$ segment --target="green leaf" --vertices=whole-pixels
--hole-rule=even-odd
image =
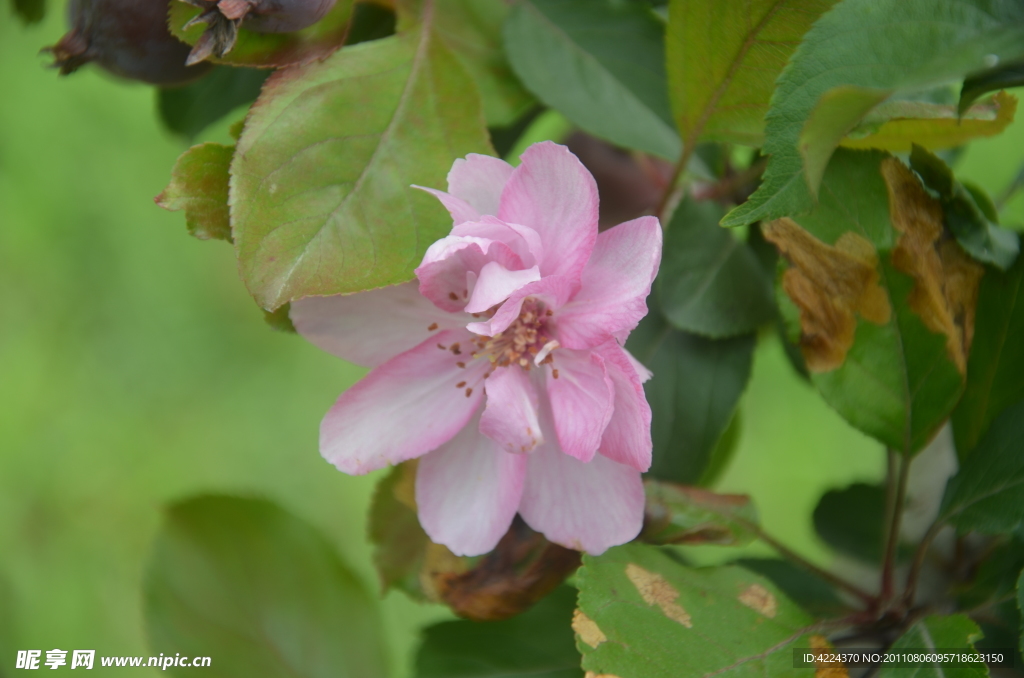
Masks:
[[[373,547],[373,561],[385,592],[394,587],[419,600],[427,599],[420,582],[429,540],[419,523],[415,506],[414,488],[416,464],[400,464],[392,469],[388,475],[377,484],[370,507],[368,527],[368,535]]]
[[[975,622],[966,616],[958,614],[945,616],[935,615],[929,616],[916,623],[891,645],[890,651],[896,653],[903,651],[927,653],[936,649],[971,651],[975,649],[973,643],[982,637],[980,630]],[[987,666],[982,663],[972,664],[968,663],[958,664],[955,669],[951,669],[948,664],[937,663],[929,665],[919,665],[913,668],[891,664],[883,664],[881,670],[878,674],[879,678],[905,678],[909,675],[919,678],[947,678],[952,675],[961,678],[981,678],[989,675]]]
[[[920,146],[914,145],[910,155],[910,165],[923,179],[927,187],[938,193],[944,211],[944,221],[964,249],[977,260],[994,265],[1002,270],[1008,269],[1019,255],[1019,239],[1016,233],[999,227],[992,219],[995,209],[987,195],[979,202],[975,195],[982,195],[980,188],[969,189],[956,181],[951,169],[938,157]]]
[[[612,674],[621,678],[691,678],[722,674],[735,678],[761,676],[777,678],[806,678],[806,669],[794,668],[792,647],[810,647],[811,618],[768,580],[738,566],[695,569],[683,566],[657,547],[632,544],[613,548],[600,557],[586,556],[578,577],[580,614],[574,619],[578,648],[583,654],[583,668],[596,674]]]
[[[666,40],[667,66],[672,108],[685,145],[690,146],[703,139],[759,146],[763,143],[764,121],[776,80],[802,37],[821,14],[835,4],[835,0],[756,0],[744,3],[716,2],[712,0],[670,0]]]
[[[809,575],[807,571],[785,560],[770,558],[759,559],[747,558],[735,561],[734,563],[769,579],[786,595],[813,616],[818,618],[839,617],[850,610],[842,601],[830,585],[813,575]]]
[[[780,308],[797,337],[812,379],[826,401],[854,426],[893,449],[912,455],[928,443],[952,411],[962,392],[970,321],[981,267],[944,237],[939,203],[929,197],[912,172],[897,160],[879,152],[839,150],[824,177],[818,206],[810,214],[792,219],[785,218],[763,225],[766,239],[774,243],[791,266],[780,276]]]
[[[531,609],[511,619],[495,622],[454,621],[437,624],[423,629],[424,638],[416,657],[415,678],[581,678],[580,656],[576,649],[570,623],[576,603],[576,591],[563,585]]]
[[[21,19],[26,25],[40,22],[45,17],[46,11],[46,0],[11,0],[12,9]]]
[[[732,418],[737,403],[749,380],[755,339],[752,334],[721,340],[714,340],[675,330],[656,310],[648,314],[630,336],[627,348],[655,374],[644,386],[652,411],[653,463],[650,473],[651,477],[687,484],[698,484],[709,465],[717,445]],[[652,295],[651,305],[655,310],[658,304]]]
[[[687,197],[677,208],[667,229],[661,266],[657,280],[659,301],[666,318],[678,329],[715,338],[734,336],[749,333],[775,318],[776,314],[771,282],[751,248],[717,224],[725,210],[713,201],[696,201]]]
[[[297,331],[292,321],[290,315],[291,304],[287,303],[272,312],[263,310],[264,318],[265,322],[274,330],[295,335]]]
[[[501,27],[510,10],[508,4],[502,0],[446,0],[438,5],[436,23],[438,34],[457,57],[476,84],[482,98],[485,117],[489,126],[504,126],[512,124],[534,103],[534,99],[522,86],[513,72],[502,48]]]
[[[270,74],[266,71],[242,68],[231,68],[221,66],[213,69],[208,75],[189,85],[176,88],[166,88],[158,90],[158,107],[161,119],[168,129],[189,139],[196,137],[203,130],[240,106],[252,103],[258,96],[263,83]]]
[[[830,490],[824,494],[813,512],[813,521],[816,532],[828,544],[841,553],[872,564],[881,564],[883,553],[884,528],[886,516],[886,493],[884,487],[863,483],[856,483],[841,490]]]
[[[523,83],[545,104],[559,111],[584,130],[617,145],[651,153],[673,161],[680,155],[681,143],[672,123],[667,93],[664,54],[664,28],[660,21],[640,3],[614,3],[609,0],[520,0],[513,9],[504,26],[505,47],[511,64]]]
[[[318,22],[300,31],[289,33],[257,33],[240,27],[234,48],[222,57],[210,57],[209,61],[214,63],[261,68],[277,68],[285,66],[306,64],[326,57],[341,47],[348,33],[353,13],[353,0],[336,0],[334,7]],[[173,1],[170,7],[169,24],[170,32],[181,41],[194,46],[207,28],[207,24],[197,24],[184,31],[183,27],[204,10],[183,1]]]
[[[958,454],[962,460],[971,452],[994,418],[1008,406],[1024,398],[1024,353],[1019,346],[1020,337],[1024,337],[1024,258],[1019,257],[1009,272],[988,271],[979,287],[974,336],[967,368],[967,380],[963,396],[952,417],[954,433]]]
[[[989,534],[1003,534],[1019,530],[1024,522],[1024,456],[1021,452],[1024,435],[1024,399],[1006,409],[996,418],[971,454],[964,461],[959,471],[947,484],[939,519],[950,522],[962,532],[973,530]]]
[[[159,652],[212,657],[217,675],[233,677],[322,677],[383,678],[389,674],[377,604],[353,572],[338,557],[332,545],[311,526],[266,500],[209,495],[186,500],[168,507],[150,559],[145,582],[145,611],[152,655]],[[171,675],[192,675],[188,669],[171,668]]]
[[[385,38],[395,33],[397,19],[394,11],[377,3],[358,1],[354,5],[350,28],[345,40],[345,45],[349,46],[364,42]]]
[[[471,152],[488,153],[489,144],[473,83],[431,27],[432,14],[428,10],[423,23],[406,33],[344,49],[322,62],[280,71],[271,77],[248,119],[231,169],[232,223],[243,280],[259,304],[270,310],[298,297],[356,292],[409,280],[428,245],[450,231],[451,219],[435,198],[409,185],[441,187],[454,160]]]
[[[779,79],[766,120],[766,136],[763,152],[771,157],[762,184],[750,200],[729,213],[722,223],[731,226],[806,212],[813,207],[824,169],[838,142],[876,106],[891,97],[958,79],[984,68],[995,57],[1005,61],[1024,55],[1024,6],[1013,0],[846,0],[821,17],[806,35]]]
[[[969,610],[989,605],[996,601],[1010,597],[1015,593],[1019,576],[1024,568],[1024,541],[1018,538],[1011,537],[1001,543],[997,543],[984,546],[985,557],[979,566],[974,567],[970,581],[964,581],[958,588],[956,599],[959,609]]]
[[[1006,64],[977,73],[971,75],[964,80],[959,99],[958,108],[961,112],[966,111],[976,99],[991,91],[1013,88],[1024,85],[1024,61],[1018,61],[1013,63]]]
[[[1021,617],[1024,618],[1024,571],[1022,571],[1017,584],[1017,600],[1018,610],[1021,614]],[[1019,648],[1022,654],[1024,654],[1024,627],[1022,627]]]
[[[200,239],[218,239],[232,241],[228,201],[229,168],[235,148],[214,143],[205,143],[193,147],[179,157],[172,172],[170,184],[155,200],[160,207],[172,211],[185,210],[186,223],[190,234]]]
[[[690,487],[648,479],[644,483],[646,498],[644,529],[641,536],[645,541],[658,544],[710,544],[726,546],[745,546],[756,538],[756,528],[759,520],[756,508],[749,497],[745,495],[717,494],[698,487]]]

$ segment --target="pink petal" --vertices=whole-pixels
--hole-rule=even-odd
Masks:
[[[411,187],[430,193],[439,199],[442,204],[449,212],[453,220],[456,225],[469,221],[475,221],[479,219],[481,214],[465,201],[450,194],[436,189],[415,185]]]
[[[482,216],[477,220],[464,222],[453,227],[450,236],[467,236],[499,241],[509,246],[522,260],[525,266],[533,266],[543,255],[543,246],[539,234],[531,228],[517,224],[511,224],[489,216]]]
[[[519,316],[525,299],[531,297],[541,300],[549,310],[555,311],[564,305],[578,289],[580,283],[562,276],[549,276],[523,286],[513,293],[489,320],[467,324],[467,328],[474,333],[485,336],[493,336],[506,330]]]
[[[532,144],[521,157],[522,162],[512,173],[501,196],[501,206],[497,216],[503,221],[524,225],[538,232],[544,245],[544,253],[540,263],[542,275],[565,275],[573,278],[579,275],[591,253],[597,236],[598,212],[598,196],[596,183],[590,173],[566,147],[550,142]]]
[[[644,473],[650,468],[652,450],[651,427],[651,409],[646,399],[640,378],[627,351],[618,346],[613,340],[598,349],[605,361],[605,365],[614,387],[614,397],[613,414],[602,436],[599,453],[619,463],[628,465]]]
[[[481,215],[497,215],[503,190],[514,170],[513,166],[498,158],[477,154],[470,154],[464,159],[457,159],[448,174],[448,192],[471,206]]]
[[[490,261],[481,268],[471,296],[465,307],[466,313],[478,313],[483,312],[504,301],[513,293],[520,288],[530,283],[540,279],[538,266],[522,270],[509,270],[496,261]]]
[[[420,294],[416,282],[403,284],[345,296],[311,297],[292,302],[290,316],[298,332],[316,346],[354,364],[375,367],[405,351],[412,349],[438,330],[454,329],[465,324],[464,317],[442,311]]]
[[[559,349],[552,354],[554,358],[548,369],[547,390],[559,445],[565,453],[582,461],[587,462],[594,458],[602,439],[602,435],[612,416],[614,399],[614,385],[606,370],[604,360],[598,353]]]
[[[642,363],[629,352],[623,349],[623,353],[625,354],[640,380],[641,384],[646,383],[654,374]]]
[[[464,236],[449,236],[436,242],[429,247],[420,266],[414,271],[420,282],[419,291],[439,308],[449,312],[463,311],[479,273],[488,262],[495,261],[510,270],[523,269],[522,261],[508,246],[501,242],[480,238]]]
[[[650,292],[661,258],[662,230],[657,219],[653,217],[642,217],[619,225],[600,234],[591,256],[581,275],[581,288],[574,298],[558,312],[558,338],[562,345],[572,348],[591,348],[632,330],[647,313],[646,298]]]
[[[452,439],[466,424],[480,406],[484,390],[481,382],[489,364],[486,360],[466,360],[467,354],[456,355],[452,348],[458,341],[468,346],[472,335],[461,329],[445,331],[375,368],[365,378],[343,393],[322,420],[320,434],[320,453],[341,471],[351,474],[361,474],[423,455]],[[467,365],[461,369],[456,361]]]
[[[550,440],[528,455],[527,474],[519,512],[529,526],[545,535],[549,540],[567,547],[598,555],[610,547],[628,542],[638,535],[643,524],[644,494],[640,472],[598,454],[589,464],[581,462],[563,453]]]
[[[497,368],[485,382],[487,400],[480,424],[481,432],[497,443],[504,450],[515,453],[527,453],[543,441],[538,416],[538,400],[537,393],[528,373],[517,365],[503,368]]]
[[[432,541],[447,546],[455,555],[474,556],[491,551],[508,529],[517,511],[522,493],[527,461],[525,455],[515,455],[504,452],[491,440],[480,433],[475,421],[470,421],[454,438],[420,460],[416,478],[416,499],[421,525]]]

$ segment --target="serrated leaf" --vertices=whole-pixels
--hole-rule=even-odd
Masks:
[[[761,186],[751,199],[728,214],[722,223],[732,226],[805,212],[812,208],[829,157],[844,136],[875,106],[894,96],[955,80],[987,67],[993,56],[1006,61],[1024,55],[1024,6],[1012,0],[846,0],[821,17],[806,35],[779,79],[766,120],[766,137],[763,152],[771,157]]]
[[[40,22],[45,17],[46,11],[46,0],[11,0],[12,9],[21,19],[26,24],[32,24]]]
[[[1004,410],[993,422],[974,450],[964,461],[959,471],[947,484],[939,517],[955,526],[962,532],[973,530],[989,534],[1002,534],[1019,530],[1024,522],[1024,457],[1021,453],[1024,436],[1024,399]]]
[[[483,623],[470,621],[443,622],[423,629],[423,641],[416,655],[415,678],[581,678],[580,656],[576,649],[570,624],[576,604],[576,591],[564,585],[557,589],[531,609],[520,615],[504,621]]]
[[[191,140],[205,129],[238,107],[252,103],[258,96],[262,85],[270,73],[260,70],[220,66],[213,69],[208,75],[191,84],[181,87],[160,89],[158,93],[158,108],[161,119],[168,129]]]
[[[729,231],[717,225],[724,211],[717,203],[686,198],[677,208],[667,229],[661,266],[657,280],[658,294],[662,311],[672,325],[682,330],[715,338],[729,337],[752,332],[776,317],[771,283],[753,251]]]
[[[898,639],[894,642],[889,651],[896,653],[907,651],[926,654],[937,649],[974,651],[974,641],[981,639],[981,633],[976,623],[966,616],[957,614],[945,616],[931,615],[916,623]],[[987,666],[983,663],[959,663],[954,670],[948,664],[941,662],[910,667],[884,663],[879,674],[879,678],[905,678],[910,670],[915,678],[948,678],[951,674],[961,678],[981,678],[989,675]]]
[[[769,579],[786,595],[810,614],[818,618],[838,617],[849,610],[831,586],[816,576],[810,576],[807,571],[785,560],[770,558],[743,558],[734,563]]]
[[[664,26],[650,11],[639,3],[614,3],[607,0],[518,0],[506,22],[504,29],[505,46],[510,63],[521,80],[541,101],[560,112],[584,130],[619,146],[651,153],[675,161],[681,150],[680,140],[673,126],[669,107],[664,60]]]
[[[446,0],[438,5],[436,23],[438,33],[457,57],[476,84],[483,102],[483,110],[488,125],[500,127],[512,124],[534,103],[534,99],[519,82],[507,60],[502,46],[501,27],[510,10],[508,4],[502,0]]]
[[[1017,109],[1017,99],[1011,95],[1001,92],[990,100],[975,105],[960,113],[956,106],[917,101],[894,101],[882,103],[862,118],[848,136],[841,140],[840,145],[847,148],[875,148],[898,152],[908,152],[915,143],[932,150],[955,147],[975,139],[994,136],[1002,133],[1013,120]]]
[[[732,418],[738,401],[749,379],[755,342],[753,334],[716,341],[676,330],[655,310],[647,315],[630,336],[627,348],[656,375],[643,386],[652,411],[653,464],[649,473],[653,478],[688,484],[697,484],[709,466],[713,452]],[[657,300],[652,296],[651,307],[657,309]]]
[[[862,483],[856,483],[840,490],[830,490],[822,496],[813,513],[813,521],[816,533],[834,549],[848,556],[876,565],[882,562],[885,517],[886,519],[886,493],[884,487]]]
[[[632,544],[611,549],[600,557],[586,556],[578,577],[580,589],[579,608],[587,624],[573,623],[578,635],[577,646],[583,655],[583,668],[595,674],[610,674],[623,678],[692,678],[720,674],[735,678],[770,676],[774,678],[805,678],[807,669],[794,668],[792,647],[809,647],[812,619],[765,578],[737,566],[696,569],[683,566],[656,547]]]
[[[973,74],[966,78],[962,86],[958,104],[958,108],[961,112],[965,111],[980,97],[992,91],[1016,87],[1024,85],[1024,61],[1017,61]]]
[[[1007,273],[988,271],[979,287],[974,336],[967,368],[967,379],[963,396],[952,416],[954,435],[958,454],[963,461],[970,453],[995,417],[1008,406],[1024,398],[1024,351],[1020,350],[1019,338],[1024,336],[1024,258],[1020,257]]]
[[[692,487],[646,479],[644,484],[646,499],[644,528],[640,538],[648,542],[658,544],[683,544],[688,545],[709,544],[725,546],[745,546],[756,538],[756,527],[759,521],[757,511],[750,497],[743,495],[719,494],[697,487]]]
[[[215,657],[218,675],[230,677],[383,678],[388,675],[387,658],[377,604],[350,568],[340,560],[333,547],[311,526],[266,500],[210,495],[185,500],[169,507],[150,559],[145,584],[145,608],[151,651]],[[170,675],[190,675],[190,670],[171,667]]]
[[[776,80],[803,36],[819,16],[835,4],[835,0],[758,0],[742,3],[718,2],[711,0],[672,0],[669,5],[669,19],[666,39],[667,67],[672,107],[677,125],[687,146],[703,139],[760,146],[763,141],[764,121]]]
[[[228,202],[229,167],[234,153],[234,147],[213,143],[205,143],[193,147],[179,157],[173,169],[169,185],[155,200],[160,207],[172,211],[184,210],[189,233],[200,239],[218,239],[232,241]]]
[[[422,24],[409,32],[347,48],[324,61],[280,71],[271,77],[249,115],[231,170],[232,223],[243,280],[259,304],[270,310],[298,297],[356,292],[409,280],[428,245],[448,233],[452,220],[434,198],[410,185],[442,187],[453,161],[471,152],[488,153],[489,143],[471,80],[431,28],[430,12]]]
[[[959,609],[971,610],[1011,596],[1016,590],[1019,575],[1024,567],[1024,541],[1012,536],[1003,542],[990,545],[985,550],[984,560],[975,568],[969,581],[965,581],[957,587],[956,599]],[[989,647],[999,647],[997,644]]]
[[[349,29],[353,11],[353,0],[336,0],[334,7],[318,22],[300,31],[289,33],[257,33],[240,27],[234,48],[222,57],[210,57],[209,61],[222,64],[260,68],[276,68],[309,63],[326,57],[341,47],[345,40]],[[183,31],[186,24],[204,10],[181,0],[171,0],[169,27],[173,36],[194,47],[207,28],[207,24],[196,24]]]
[[[764,224],[765,237],[776,245],[790,265],[780,279],[780,307],[793,328],[814,383],[828,403],[853,425],[894,449],[911,455],[927,444],[955,406],[962,391],[973,320],[975,294],[982,269],[962,252],[957,244],[943,237],[942,214],[938,202],[928,196],[912,172],[897,160],[879,152],[839,150],[825,175],[817,209],[805,216]]]

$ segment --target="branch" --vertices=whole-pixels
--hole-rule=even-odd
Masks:
[[[902,517],[906,494],[911,458],[906,454],[900,455],[898,480],[896,478],[896,491],[891,514],[889,518],[889,525],[882,571],[881,592],[880,597],[883,602],[888,602],[892,597],[894,588],[893,583],[895,563],[895,556],[898,543]],[[890,473],[887,484],[891,486],[894,479]]]

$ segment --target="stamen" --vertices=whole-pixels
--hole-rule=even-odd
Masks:
[[[465,387],[467,382],[466,381],[462,381],[456,384],[456,388],[461,388]]]
[[[447,350],[447,347],[440,343],[438,343],[436,347],[442,350]]]
[[[466,366],[467,365],[463,362],[457,362],[456,365],[460,368],[465,368]]]
[[[465,392],[465,396],[468,398],[470,397],[473,391],[473,388],[466,388]]]
[[[557,368],[552,369],[552,375],[554,379],[558,379],[559,377],[559,372]]]
[[[449,299],[453,301],[458,301],[458,294],[457,296],[455,292],[450,292],[449,295]]]
[[[438,329],[438,322],[437,324],[436,322],[427,327],[428,331],[433,331],[437,329]]]
[[[534,363],[539,366],[543,360],[544,360],[548,357],[550,353],[560,346],[560,343],[556,340],[551,340],[546,343],[536,355]]]

